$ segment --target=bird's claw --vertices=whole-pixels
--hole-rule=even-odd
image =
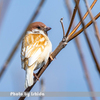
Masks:
[[[34,77],[39,81],[40,81],[38,77],[35,73],[33,73]]]
[[[50,55],[51,56],[49,56],[52,61],[54,60],[52,56],[52,52]]]

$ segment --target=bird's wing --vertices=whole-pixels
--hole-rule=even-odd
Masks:
[[[45,44],[46,40],[44,36],[42,35],[36,34],[32,34],[26,37],[26,41],[27,45],[25,46],[24,46],[23,50],[24,48],[23,52],[24,51],[23,55],[24,53],[24,58],[23,56],[24,60],[26,57],[28,60],[28,66],[31,66],[40,56],[40,55],[43,51],[45,47]],[[36,37],[36,35],[37,35],[37,36]]]
[[[34,47],[30,49],[28,47],[27,49],[26,47],[25,58],[28,58],[28,66],[30,66],[38,59],[40,54],[42,53],[41,48],[37,48],[36,46],[36,48]]]

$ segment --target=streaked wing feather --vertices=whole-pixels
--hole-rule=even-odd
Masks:
[[[25,57],[22,57],[22,59],[25,58],[23,59],[27,58],[28,60],[28,66],[31,66],[39,57],[42,52],[43,47],[44,48],[43,44],[45,43],[45,39],[43,35],[41,35],[37,34],[38,37],[36,37],[36,34],[32,34],[28,35],[26,38],[25,36],[25,41],[27,41],[25,46],[24,46],[22,50],[23,52],[21,53],[25,54],[23,56]],[[34,41],[32,41],[32,39],[33,38]],[[31,39],[30,36],[32,37]],[[28,43],[30,44],[27,44]]]
[[[35,50],[31,57],[28,58],[28,66],[30,66],[38,59],[40,54],[41,54],[41,48],[40,48],[36,50]]]

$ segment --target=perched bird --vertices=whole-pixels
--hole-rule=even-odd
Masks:
[[[33,85],[33,71],[37,69],[42,67],[45,63],[46,64],[47,61],[51,53],[52,49],[52,45],[48,37],[47,30],[48,32],[51,28],[46,26],[44,23],[40,22],[33,22],[35,23],[31,23],[28,27],[26,33],[26,34],[23,39],[22,43],[21,56],[22,68],[27,71],[26,72],[25,89],[26,88],[29,86]],[[51,58],[52,60],[52,57]]]

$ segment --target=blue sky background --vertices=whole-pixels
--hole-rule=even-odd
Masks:
[[[59,92],[63,91],[66,92],[85,92],[89,91],[88,88],[87,83],[83,69],[74,40],[73,40],[68,43],[68,44],[57,56],[54,60],[49,66],[43,74],[40,79],[40,81],[43,77],[45,86],[45,91],[50,92]],[[22,33],[25,29],[29,21],[36,9],[40,1],[41,0],[11,0],[8,7],[1,26],[0,35],[0,70],[8,57],[11,51],[15,45]],[[44,23],[52,28],[48,33],[53,46],[53,51],[55,50],[62,38],[62,28],[60,22],[60,18],[64,17],[64,23],[65,31],[67,31],[69,23],[70,23],[69,14],[65,4],[64,0],[46,0],[40,12],[34,21],[40,21]],[[21,62],[20,57],[21,47],[21,43],[20,45],[12,59],[8,66],[8,67],[0,81],[0,91],[9,92],[13,91],[16,92],[23,92],[24,90],[25,75],[25,71],[21,68]],[[88,47],[83,34],[82,32],[79,36],[82,49],[84,56],[86,62],[93,86],[95,91],[100,92],[100,77],[96,69],[95,65]],[[98,42],[96,41],[94,27],[93,29],[93,25],[91,25],[87,30],[88,34],[93,45],[94,50],[98,59],[99,65],[100,63],[100,46],[98,46]],[[44,98],[44,100],[56,100],[61,100],[59,99],[66,100],[91,100],[91,98],[87,97],[74,97],[76,98],[70,97],[64,97],[60,98],[56,97],[51,97],[53,98]],[[95,6],[92,10],[92,12],[94,16],[100,12],[100,0],[98,0]],[[81,9],[82,15],[84,15],[86,11],[86,7],[84,1],[80,0],[80,4],[79,4]],[[37,93],[40,89],[40,82],[37,82],[35,86],[33,87],[31,91],[37,91]],[[15,100],[19,98],[20,97],[5,97],[7,98],[2,98],[2,100]],[[77,12],[75,19],[75,23],[76,25],[79,21],[78,13]],[[100,32],[100,18],[96,21]],[[71,7],[73,11],[74,5],[75,7],[73,0],[69,0],[71,1]],[[90,21],[90,17],[88,16],[85,20],[85,24]],[[33,100],[33,97],[29,97],[24,100]],[[92,5],[93,0],[88,0],[90,6],[91,3]],[[36,97],[34,99],[37,100],[40,98]]]

